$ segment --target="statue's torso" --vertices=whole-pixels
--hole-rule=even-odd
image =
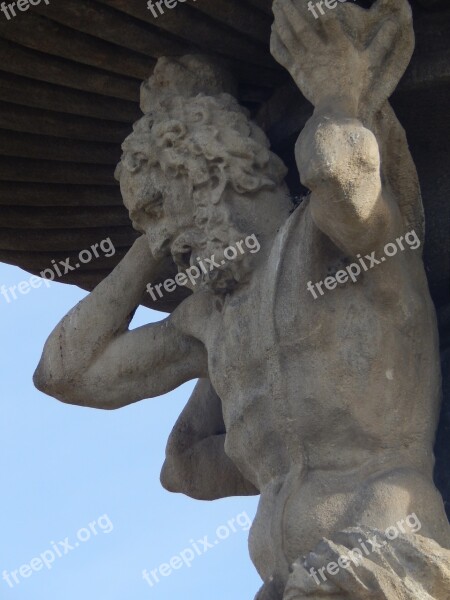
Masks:
[[[275,241],[269,262],[261,277],[254,277],[251,285],[228,298],[222,308],[212,294],[199,300],[197,310],[190,301],[189,319],[179,319],[186,331],[200,338],[207,348],[209,376],[222,401],[227,434],[226,450],[247,477],[260,485],[306,462],[311,469],[349,470],[371,461],[405,461],[418,467],[432,468],[430,452],[438,412],[440,379],[435,318],[419,256],[409,248],[370,270],[355,283],[349,282],[314,299],[306,286],[309,280],[315,283],[351,262],[316,228],[306,204],[296,210]]]

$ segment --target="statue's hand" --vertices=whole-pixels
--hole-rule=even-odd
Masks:
[[[304,0],[274,0],[273,9],[275,20],[272,28],[271,51],[276,60],[287,69],[306,98],[319,110],[332,104],[334,108],[354,117],[372,113],[379,109],[395,88],[409,62],[414,44],[411,11],[407,0],[378,0],[369,11],[350,3],[340,4],[334,9],[324,9],[325,13],[316,19],[308,9],[309,3]]]
[[[127,268],[129,272],[137,272],[146,274],[146,284],[154,284],[162,279],[166,279],[170,273],[170,276],[177,271],[172,257],[169,252],[155,256],[151,250],[146,236],[142,235],[136,240],[126,256],[127,264]],[[127,289],[124,289],[124,293],[127,294]]]

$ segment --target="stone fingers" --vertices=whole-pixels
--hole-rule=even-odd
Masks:
[[[399,567],[398,561],[393,559],[389,551],[388,541],[385,535],[380,531],[375,529],[369,530],[364,530],[358,527],[342,531],[337,533],[332,536],[333,541],[347,547],[347,554],[352,556],[355,554],[349,554],[356,550],[362,555],[367,556],[380,567],[385,569],[393,573],[396,572],[394,567]],[[396,574],[403,576],[405,572]]]
[[[273,7],[273,11],[275,16],[275,20],[283,19],[283,22],[287,22],[294,33],[298,42],[302,44],[306,49],[310,46],[315,47],[321,40],[319,29],[322,25],[319,19],[315,19],[312,14],[308,14],[304,0],[297,2],[294,0],[274,0]]]
[[[410,5],[407,0],[377,0],[371,9],[371,12],[380,12],[383,16],[394,15],[399,15],[403,21],[405,19],[409,21],[412,19],[412,13]]]
[[[316,577],[319,581],[321,586],[332,583],[340,590],[343,590],[359,600],[385,600],[385,598],[374,593],[377,583],[376,577],[372,570],[364,564],[364,560],[359,555],[352,558],[348,558],[349,549],[345,546],[341,544],[337,544],[331,540],[325,539],[319,543],[314,552],[307,555],[305,561],[307,570],[314,569],[317,574]]]
[[[282,40],[285,45],[294,56],[298,53],[299,50],[305,51],[306,47],[301,38],[303,37],[297,33],[294,25],[294,21],[289,17],[286,10],[286,6],[291,0],[281,0],[274,3],[273,11],[275,16],[275,20],[274,27],[278,35]]]
[[[281,38],[276,30],[273,30],[270,41],[270,50],[273,57],[283,66],[289,71],[294,67],[294,60],[291,53]]]
[[[319,580],[316,573],[307,570],[303,564],[304,560],[300,559],[292,565],[292,571],[285,589],[283,600],[303,600],[303,598],[315,598],[318,593],[322,599],[324,593],[332,595],[337,593],[338,589],[332,582]]]
[[[381,67],[392,52],[393,54],[395,47],[395,41],[400,32],[400,25],[391,19],[388,19],[383,22],[376,33],[368,48],[371,55],[371,64],[377,67]]]

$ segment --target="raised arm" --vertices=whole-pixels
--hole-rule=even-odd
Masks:
[[[302,132],[296,144],[296,158],[303,185],[311,190],[311,214],[316,225],[346,254],[354,256],[359,253],[375,250],[401,233],[401,220],[398,208],[388,191],[382,184],[379,146],[374,134],[363,126],[359,120],[337,116],[331,109],[321,114],[315,114]]]
[[[191,379],[204,375],[206,368],[205,350],[201,343],[180,333],[174,326],[170,318],[129,332],[128,326],[134,311],[140,303],[146,284],[152,281],[159,265],[152,257],[146,238],[138,239],[122,261],[107,278],[98,285],[95,290],[68,313],[53,331],[46,343],[43,354],[34,376],[35,385],[40,390],[64,402],[97,408],[110,409],[118,408],[148,397],[158,396],[171,390]]]
[[[274,0],[275,19],[271,42],[272,54],[290,73],[304,95],[315,107],[314,114],[302,132],[296,146],[296,157],[302,183],[311,190],[311,213],[316,224],[336,245],[349,254],[375,249],[401,232],[403,224],[399,206],[401,199],[392,193],[396,185],[389,185],[381,164],[388,157],[381,152],[384,141],[378,126],[379,116],[409,62],[414,44],[411,13],[407,0],[378,0],[369,11],[349,3],[338,6],[316,19],[308,10],[308,3],[301,0]]]

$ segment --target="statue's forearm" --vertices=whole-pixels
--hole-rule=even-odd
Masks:
[[[393,232],[396,210],[383,190],[380,169],[380,153],[377,138],[356,119],[343,117],[331,110],[327,113],[315,113],[300,136],[296,146],[296,157],[302,183],[312,191],[311,202],[311,212],[316,225],[343,250],[351,254],[376,249],[381,239]]]
[[[161,474],[161,483],[169,491],[185,494],[195,499],[210,500],[234,496],[241,496],[256,495],[260,493],[250,482],[246,480],[225,452],[224,447],[226,434],[221,434],[202,439],[184,452],[177,456],[168,456],[164,464]]]
[[[140,303],[145,286],[151,279],[154,269],[146,240],[140,237],[121,262],[106,279],[101,282],[91,293],[68,313],[57,326],[48,339],[42,357],[35,374],[35,381],[37,385],[43,380],[47,382],[76,375],[85,371],[96,357],[116,335],[123,332],[128,326],[130,314]]]
[[[170,491],[182,493],[200,499],[213,499],[238,495],[253,495],[259,493],[242,475],[225,452],[225,426],[222,414],[222,403],[209,378],[201,378],[198,382],[187,404],[174,427],[168,442],[166,452],[166,459],[161,475],[161,483]]]

